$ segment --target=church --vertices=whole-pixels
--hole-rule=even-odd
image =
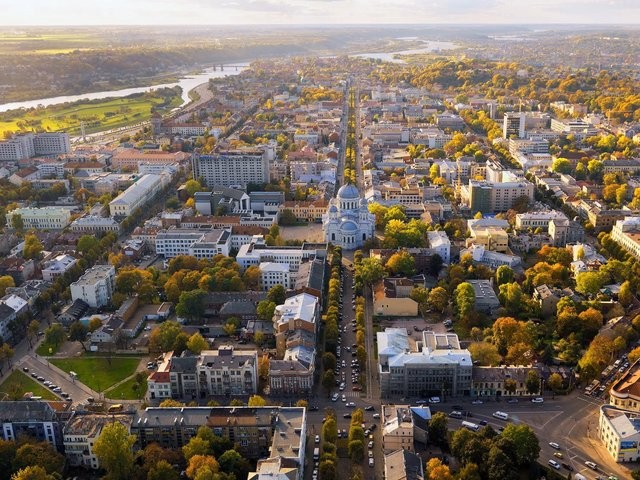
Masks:
[[[345,250],[353,250],[359,248],[369,239],[373,237],[375,229],[375,216],[369,212],[365,199],[361,197],[356,186],[348,184],[341,187],[338,191],[336,198],[330,201],[327,211],[323,216],[323,228],[325,241],[341,247]]]

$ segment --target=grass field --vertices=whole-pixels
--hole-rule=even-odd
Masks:
[[[98,35],[89,33],[79,32],[55,32],[51,31],[40,33],[24,33],[20,34],[10,33],[0,33],[0,53],[14,53],[19,52],[23,54],[50,54],[67,53],[72,51],[98,47],[105,43]]]
[[[113,357],[110,365],[106,357],[96,357],[84,356],[78,358],[56,359],[50,359],[50,362],[59,368],[67,372],[73,371],[77,373],[79,381],[96,391],[101,392],[126,378],[134,373],[140,361],[140,357]]]
[[[49,400],[59,400],[59,398],[48,389],[27,375],[19,371],[13,371],[0,385],[0,392],[8,394],[10,399],[21,399],[26,392],[31,392],[36,396],[40,396],[44,399]]]
[[[114,99],[110,99],[97,103],[78,103],[70,105],[59,105],[28,111],[18,110],[0,114],[0,133],[8,131],[14,132],[22,130],[41,129],[49,131],[65,131],[71,134],[78,134],[80,130],[80,124],[84,120],[86,132],[91,133],[120,127],[148,120],[151,116],[151,109],[154,105],[157,109],[163,104],[164,98],[148,94]],[[180,105],[182,101],[180,95],[176,95],[171,99],[171,103],[159,111],[169,110]]]
[[[55,346],[46,342],[47,341],[43,341],[36,349],[36,353],[41,356],[47,356],[55,354],[58,350],[60,346]]]
[[[114,388],[105,393],[105,397],[115,400],[138,400],[145,397],[147,386],[146,380],[140,384],[141,390],[135,391],[132,386],[137,383],[135,378],[131,378]]]

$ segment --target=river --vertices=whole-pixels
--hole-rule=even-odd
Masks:
[[[220,66],[210,67],[195,75],[190,75],[180,79],[177,83],[171,83],[154,85],[145,87],[139,87],[117,90],[94,92],[76,95],[60,96],[20,102],[16,102],[0,104],[0,112],[22,108],[26,109],[41,106],[47,106],[69,102],[75,102],[81,100],[90,100],[106,98],[123,97],[133,94],[145,92],[159,88],[180,86],[182,89],[182,94],[183,106],[190,102],[188,94],[192,89],[199,85],[207,82],[211,78],[220,78],[241,73],[249,65],[244,63],[238,63],[231,66],[223,66],[225,70],[220,70]]]
[[[458,46],[451,42],[422,40],[424,46],[419,48],[393,52],[364,53],[351,55],[355,57],[377,59],[388,62],[395,63],[406,63],[401,59],[394,58],[395,55],[407,55],[429,53],[441,50],[447,50],[457,48]],[[405,40],[416,40],[416,37],[404,37],[398,39]]]

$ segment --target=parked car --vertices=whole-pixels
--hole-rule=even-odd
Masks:
[[[27,372],[27,373],[29,372],[29,368],[25,367],[22,368],[23,372]]]
[[[544,399],[541,397],[534,397],[536,398],[532,398],[531,401],[533,403],[540,404],[544,403]]]

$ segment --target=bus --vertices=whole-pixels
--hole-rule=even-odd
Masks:
[[[497,411],[493,413],[492,416],[498,419],[504,420],[508,420],[509,418],[508,414],[504,412],[498,411]]]
[[[474,432],[479,430],[480,426],[477,424],[471,422],[465,421],[464,420],[461,424],[463,428],[467,428],[469,430],[474,431]]]
[[[590,385],[585,388],[585,395],[589,395],[595,392],[597,392],[598,387],[600,386],[600,382],[597,380],[593,380]]]
[[[123,409],[123,405],[121,404],[117,404],[110,406],[108,409],[108,413],[110,413],[121,412]]]

